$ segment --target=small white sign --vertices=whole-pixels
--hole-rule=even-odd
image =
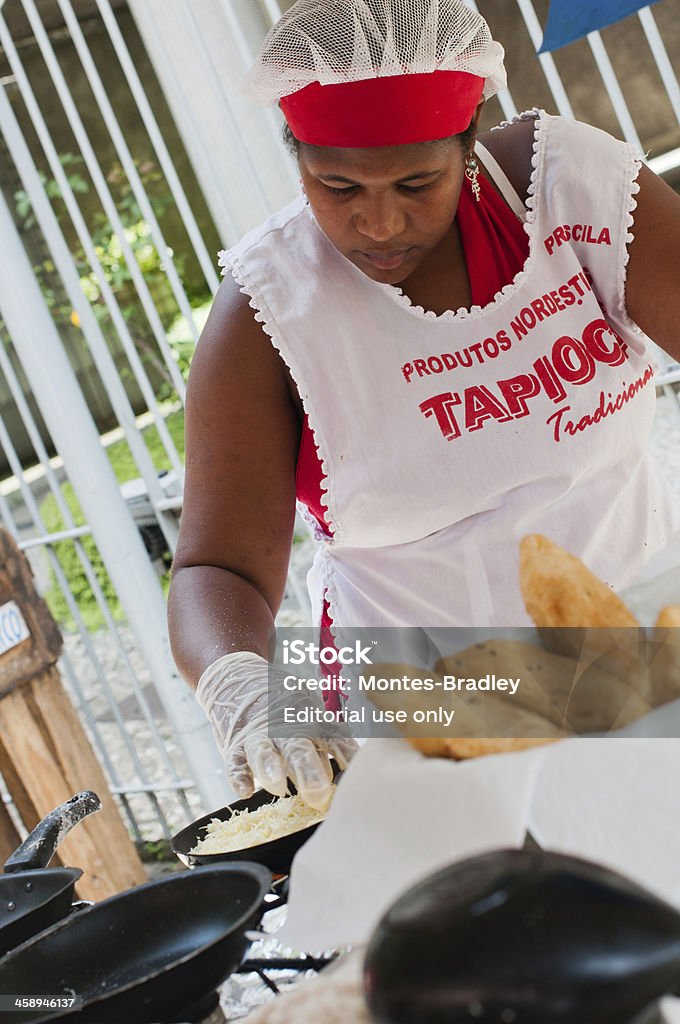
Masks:
[[[13,600],[0,606],[0,656],[30,637],[30,633],[19,607]]]

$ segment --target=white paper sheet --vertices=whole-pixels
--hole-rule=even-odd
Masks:
[[[680,823],[677,782],[680,777],[680,741],[668,739],[574,739],[555,745],[546,758],[537,783],[528,823],[534,837],[545,848],[582,856],[620,871],[675,904],[680,896]]]
[[[409,886],[447,864],[497,847],[522,847],[536,773],[546,748],[461,762],[425,758],[402,740],[375,739],[368,741],[356,756],[339,785],[329,816],[298,854],[292,868],[287,921],[276,938],[295,949],[319,951],[367,941],[384,910]]]
[[[491,756],[460,762],[426,758],[400,740],[371,740],[359,751],[338,789],[330,816],[298,854],[293,864],[287,922],[276,938],[291,948],[317,951],[367,942],[383,912],[408,887],[439,868],[490,849],[522,847],[528,828],[542,847],[582,856],[623,872],[670,902],[680,904],[680,829],[677,788],[680,771],[680,740],[575,739],[519,753]]]
[[[662,1001],[662,1020],[663,1024],[680,1024],[680,999],[669,997]]]

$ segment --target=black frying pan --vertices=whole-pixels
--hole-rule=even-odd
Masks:
[[[3,866],[5,873],[0,879],[0,955],[67,915],[71,907],[75,882],[82,876],[82,869],[69,867],[46,869],[58,845],[71,829],[85,817],[102,807],[99,798],[89,790],[76,795],[44,817]]]
[[[514,850],[492,852],[456,863],[423,880],[400,897],[382,918],[369,944],[365,962],[365,981],[371,1018],[380,1024],[468,1024],[477,1019],[487,1024],[646,1024],[657,1018],[659,998],[680,988],[680,912],[622,875],[582,859],[546,851]]]
[[[271,874],[260,865],[243,862],[182,872],[142,885],[87,908],[48,929],[0,959],[0,996],[44,993],[54,996],[77,994],[84,1001],[82,1010],[11,1011],[1,1014],[2,1024],[36,1024],[43,1021],[70,1021],[85,1024],[171,1024],[204,1016],[201,1006],[218,985],[238,967],[250,943],[246,932],[257,925],[268,905],[263,901],[271,882]]]
[[[204,816],[187,826],[172,838],[171,845],[174,852],[184,864],[190,867],[214,865],[219,863],[246,860],[264,865],[275,875],[288,875],[295,855],[318,827],[319,823],[273,841],[230,853],[212,854],[195,854],[189,853],[205,835],[205,827],[215,818],[226,822],[236,811],[246,810],[253,811],[267,804],[276,802],[279,798],[265,790],[259,790],[252,797],[238,801]],[[333,760],[334,782],[339,782],[342,772]],[[289,785],[289,792],[294,795],[297,791],[292,781]]]

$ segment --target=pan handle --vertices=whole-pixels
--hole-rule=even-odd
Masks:
[[[93,791],[84,791],[77,794],[45,816],[32,831],[20,846],[13,852],[4,865],[4,872],[11,873],[47,867],[57,847],[74,826],[87,816],[101,808],[101,801]]]

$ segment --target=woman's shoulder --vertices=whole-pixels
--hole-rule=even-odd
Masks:
[[[479,141],[493,156],[507,176],[514,189],[523,202],[527,199],[533,166],[533,157],[538,111],[508,123],[499,128],[480,133]]]
[[[525,113],[512,121],[479,135],[479,140],[497,161],[521,199],[526,200],[529,191],[536,151],[552,164],[554,181],[558,178],[569,190],[577,182],[582,190],[588,183],[590,176],[597,179],[605,172],[633,173],[637,168],[639,157],[632,146],[622,142],[601,129],[566,116],[549,114],[537,110]]]
[[[200,338],[192,364],[192,375],[194,386],[200,377],[204,390],[218,392],[232,389],[235,385],[237,393],[231,397],[237,402],[243,385],[257,381],[260,388],[272,397],[275,393],[282,394],[281,386],[300,414],[300,400],[284,361],[269,336],[251,297],[231,274],[226,274],[215,297],[211,311]]]

